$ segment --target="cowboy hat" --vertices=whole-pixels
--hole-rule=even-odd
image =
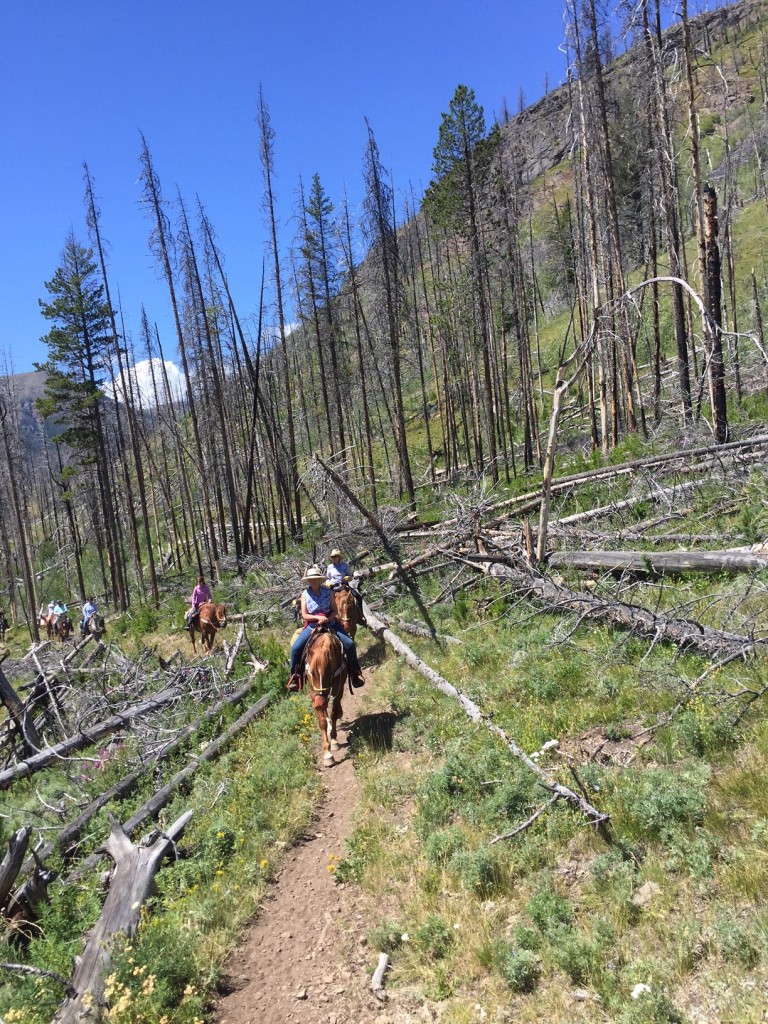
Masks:
[[[309,567],[305,573],[303,578],[304,580],[317,579],[325,579],[326,574],[321,570],[319,566],[315,564]]]
[[[330,553],[330,557],[334,557],[337,556],[341,557],[342,553],[338,548],[334,548]]]

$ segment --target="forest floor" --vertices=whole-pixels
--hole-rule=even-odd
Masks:
[[[373,676],[366,672],[368,687],[351,695],[347,690],[334,765],[325,768],[320,753],[317,770],[322,771],[325,793],[314,820],[299,843],[288,852],[258,917],[248,927],[239,946],[226,963],[219,996],[211,1019],[217,1024],[342,1024],[387,1024],[394,1019],[370,989],[372,951],[367,948],[365,897],[355,885],[335,881],[334,866],[345,855],[345,841],[351,833],[359,795],[354,763],[349,751],[349,736],[361,711],[364,695],[370,703]]]

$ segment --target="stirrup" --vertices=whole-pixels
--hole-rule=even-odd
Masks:
[[[289,679],[286,688],[289,692],[300,692],[302,688],[302,679],[300,674],[294,673]]]
[[[365,681],[361,673],[360,675],[356,676],[351,676],[351,683],[354,688],[359,688],[365,685]]]

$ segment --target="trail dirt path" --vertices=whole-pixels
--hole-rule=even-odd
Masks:
[[[344,856],[346,838],[351,834],[353,813],[360,795],[348,744],[348,734],[360,712],[362,698],[359,691],[344,698],[344,713],[339,733],[340,749],[335,752],[335,766],[320,767],[326,792],[317,814],[300,843],[289,851],[258,918],[250,925],[239,948],[227,962],[221,991],[212,1019],[217,1024],[370,1024],[390,1019],[370,989],[370,960],[376,957],[366,946],[366,927],[362,899],[353,886],[335,882],[329,866]]]

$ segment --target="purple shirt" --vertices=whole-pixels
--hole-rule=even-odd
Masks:
[[[211,592],[207,584],[197,584],[192,594],[191,601],[193,606],[198,606],[212,600]]]

